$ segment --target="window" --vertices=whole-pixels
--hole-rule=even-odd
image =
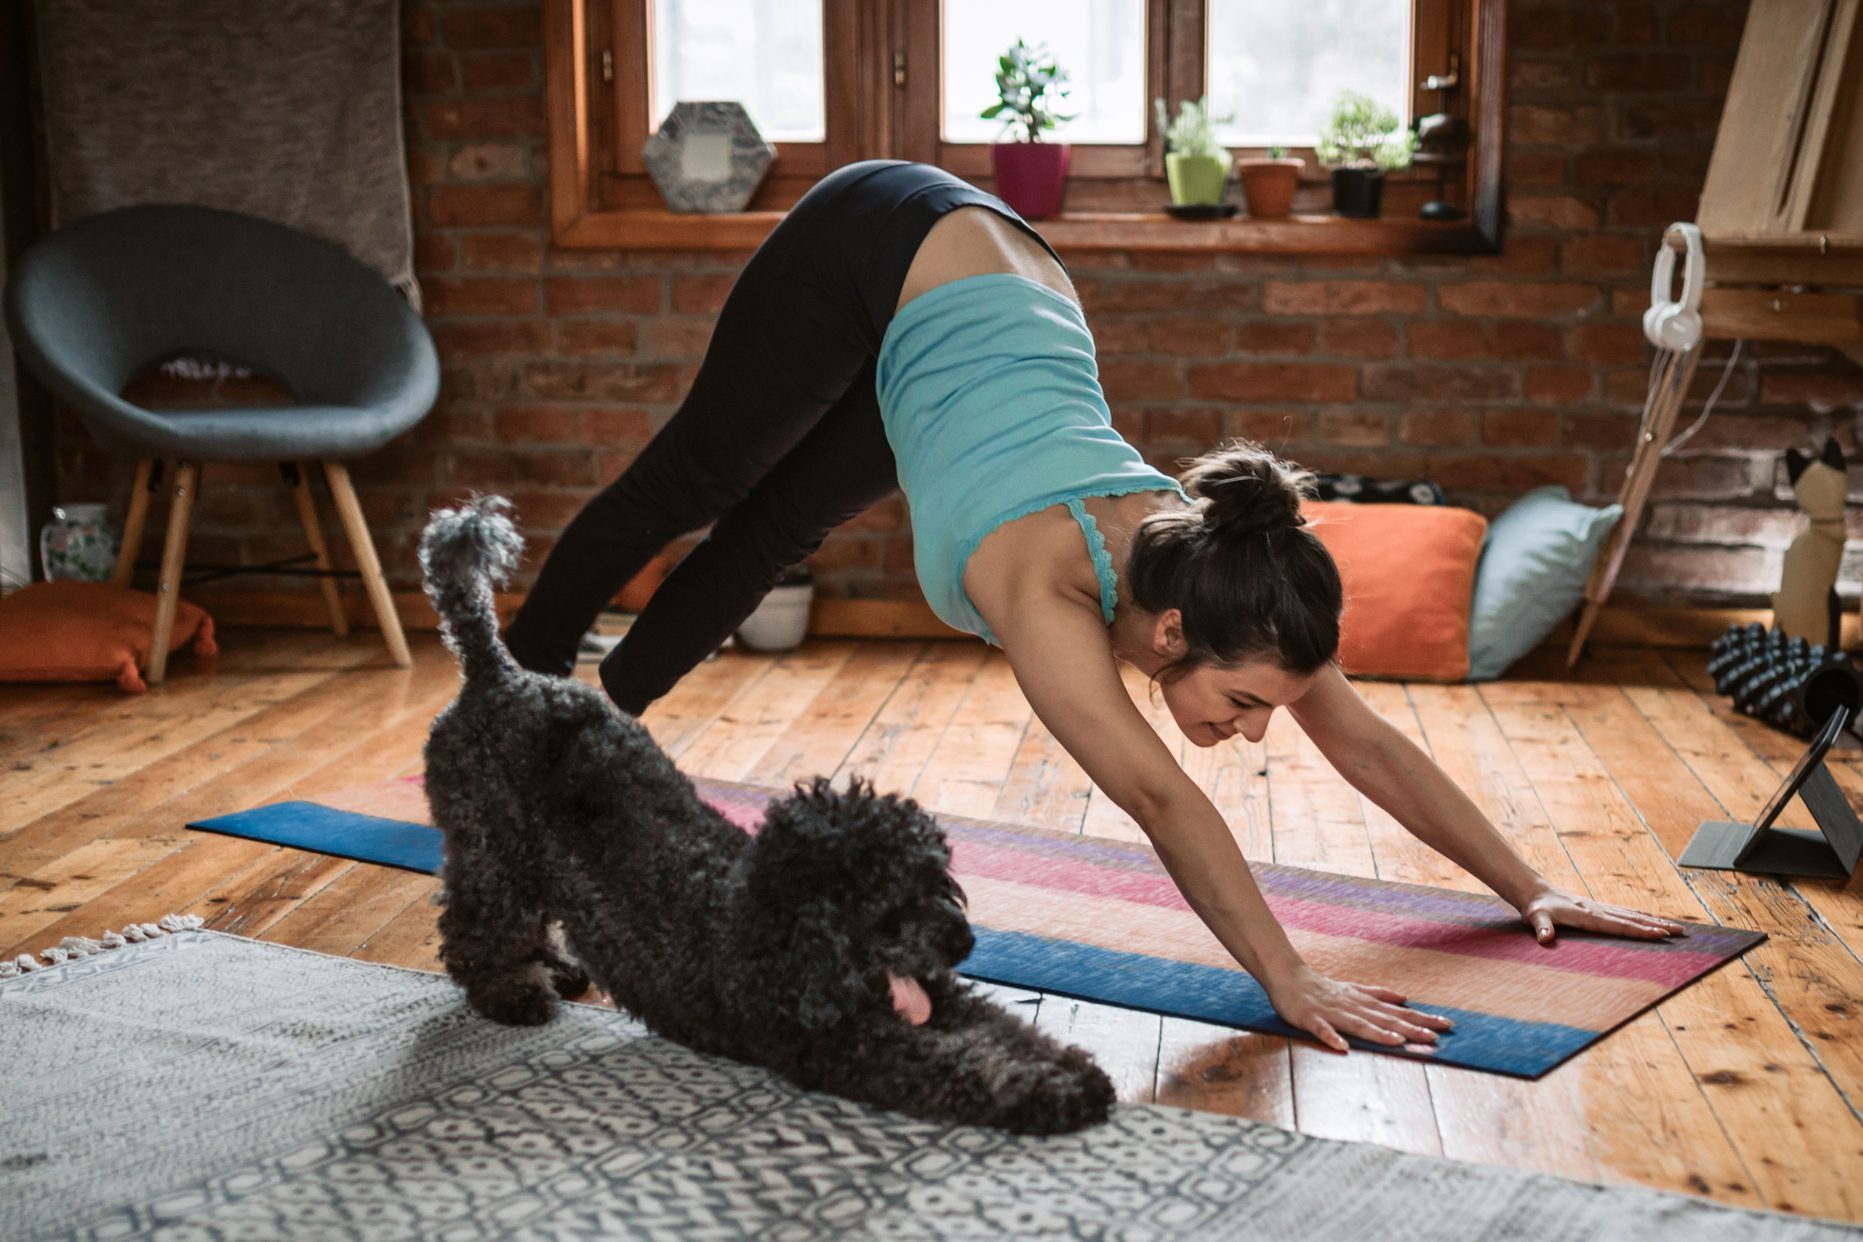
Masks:
[[[1503,0],[544,0],[553,236],[560,246],[754,246],[794,200],[828,170],[860,158],[887,157],[930,161],[988,187],[999,124],[976,115],[993,100],[996,56],[1016,38],[1045,45],[1070,75],[1069,123],[1057,136],[1074,145],[1065,212],[1037,225],[1057,246],[1380,253],[1493,250],[1498,242]],[[1216,112],[1236,115],[1221,137],[1239,157],[1282,144],[1308,160],[1304,211],[1324,211],[1325,179],[1310,151],[1320,119],[1347,86],[1372,95],[1407,119],[1443,110],[1466,120],[1474,140],[1464,161],[1401,175],[1387,191],[1386,219],[1356,222],[1298,213],[1294,220],[1182,224],[1164,215],[1163,153],[1150,102],[1210,96]],[[779,154],[751,211],[730,216],[676,216],[665,210],[640,161],[640,147],[674,102],[682,98],[740,99]],[[1414,206],[1436,195],[1439,176],[1473,218],[1459,224],[1415,220]]]

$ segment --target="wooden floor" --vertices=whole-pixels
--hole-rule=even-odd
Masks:
[[[1701,819],[1741,819],[1758,806],[1798,750],[1792,740],[1730,713],[1705,684],[1701,654],[1622,650],[1589,659],[1577,678],[1515,679],[1478,688],[1364,683],[1363,693],[1434,755],[1545,875],[1604,900],[1765,931],[1771,939],[1537,1083],[1359,1053],[1340,1058],[1304,1044],[1057,998],[998,990],[1053,1033],[1091,1048],[1118,1084],[1121,1098],[1230,1113],[1317,1135],[1584,1178],[1701,1194],[1728,1203],[1863,1221],[1863,889],[1676,869],[1672,862]],[[367,960],[436,968],[432,878],[184,830],[185,820],[418,771],[425,728],[456,686],[454,664],[432,635],[415,635],[412,669],[390,667],[375,636],[231,630],[216,662],[178,661],[166,685],[142,697],[103,687],[8,687],[0,692],[0,948],[4,957],[182,910],[227,931]],[[816,642],[781,660],[730,653],[702,667],[645,717],[655,736],[694,774],[777,785],[808,774],[861,772],[936,809],[1142,840],[1133,824],[1096,792],[1031,714],[1001,657],[974,643]],[[1249,857],[1452,887],[1476,887],[1347,787],[1281,713],[1262,746],[1189,747],[1135,681],[1135,696],[1230,819]],[[1863,768],[1853,750],[1836,767],[1845,786],[1863,798]]]

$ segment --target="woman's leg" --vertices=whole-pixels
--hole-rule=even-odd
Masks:
[[[861,179],[868,166],[853,165],[833,173],[804,197],[752,256],[727,297],[692,388],[678,410],[624,473],[588,502],[565,530],[504,637],[514,657],[524,668],[567,676],[573,669],[581,639],[598,613],[624,584],[672,540],[710,523],[745,496],[839,399],[871,357],[868,342],[849,326],[854,320],[836,192]]]
[[[817,549],[826,533],[897,489],[897,470],[879,413],[870,361],[844,396],[746,496],[720,518],[705,540],[673,570],[599,670],[604,689],[624,711],[637,715],[732,634],[787,569]]]

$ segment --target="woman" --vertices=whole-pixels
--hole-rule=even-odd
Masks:
[[[917,574],[931,607],[946,621],[1002,647],[1035,713],[1103,791],[1142,826],[1186,900],[1291,1024],[1344,1053],[1347,1035],[1382,1044],[1433,1043],[1450,1022],[1411,1008],[1390,988],[1327,979],[1305,965],[1270,912],[1225,822],[1131,702],[1114,661],[1154,677],[1177,724],[1200,747],[1240,735],[1259,742],[1275,709],[1285,707],[1350,784],[1510,902],[1544,943],[1560,925],[1651,939],[1682,931],[1678,923],[1560,893],[1535,873],[1431,760],[1363,702],[1334,664],[1342,593],[1335,566],[1298,511],[1304,475],[1252,445],[1206,454],[1177,481],[1151,468],[1113,430],[1096,375],[1092,339],[1059,256],[1001,200],[931,166],[871,160],[837,170],[808,192],[751,258],[727,299],[688,398],[630,468],[579,513],[551,554],[506,639],[525,667],[568,674],[584,630],[621,585],[670,540],[715,521],[709,536],[675,568],[599,671],[619,707],[637,715],[732,633],[787,568],[818,547],[826,532],[902,486],[911,506]]]

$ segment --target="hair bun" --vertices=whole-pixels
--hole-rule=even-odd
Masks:
[[[1305,524],[1300,501],[1313,492],[1313,474],[1279,458],[1259,444],[1241,439],[1198,457],[1179,477],[1189,494],[1200,499],[1205,521],[1211,528],[1228,531],[1269,531],[1297,528]]]

